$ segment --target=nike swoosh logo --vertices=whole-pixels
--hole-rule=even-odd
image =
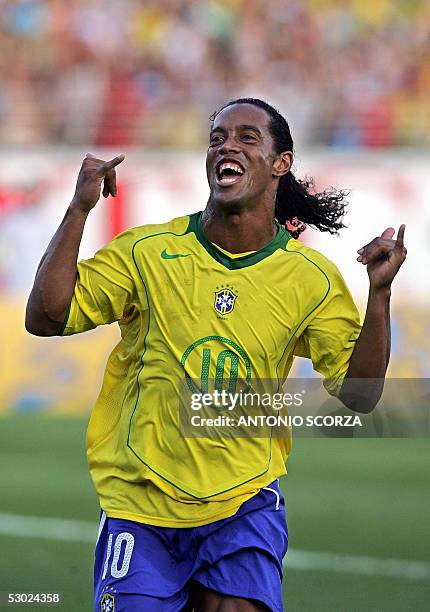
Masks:
[[[190,254],[168,254],[165,248],[161,253],[161,258],[166,259],[173,259],[181,257],[186,257],[192,255]]]

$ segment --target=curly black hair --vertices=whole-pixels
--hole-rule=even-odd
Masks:
[[[348,203],[345,198],[350,194],[347,190],[338,190],[332,187],[320,192],[315,191],[314,182],[312,178],[297,179],[291,170],[280,179],[275,204],[275,215],[277,220],[281,225],[288,226],[289,233],[296,239],[309,225],[323,232],[338,234],[338,230],[345,227],[343,220]],[[269,129],[274,141],[275,152],[280,153],[286,151],[294,152],[294,146],[289,126],[284,117],[273,107],[266,102],[256,98],[239,98],[229,102],[211,116],[211,122],[223,110],[230,106],[238,104],[251,104],[264,110],[270,117]]]

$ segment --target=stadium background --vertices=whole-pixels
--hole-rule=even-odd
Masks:
[[[124,151],[127,159],[119,168],[119,198],[100,202],[86,228],[80,256],[85,257],[125,227],[164,220],[202,208],[208,196],[203,163],[210,114],[227,100],[240,95],[259,96],[278,106],[288,119],[295,142],[297,175],[311,174],[321,189],[331,185],[351,189],[348,226],[338,238],[307,230],[301,238],[330,257],[340,267],[362,312],[367,295],[367,274],[355,260],[356,250],[384,229],[405,222],[408,258],[393,288],[393,354],[389,372],[390,377],[428,377],[430,334],[428,313],[430,212],[428,208],[430,123],[430,3],[423,0],[312,0],[304,1],[220,0],[202,1],[0,0],[0,318],[1,338],[0,401],[0,590],[62,590],[68,610],[90,609],[92,544],[98,511],[84,459],[84,427],[99,386],[106,356],[118,336],[114,325],[68,340],[31,338],[23,329],[24,304],[39,260],[72,195],[81,159],[88,150],[105,158]],[[430,455],[428,439],[398,440],[303,440],[296,443],[284,484],[291,532],[291,562],[286,575],[288,610],[427,610],[430,593],[429,522],[425,512],[430,502],[428,467]],[[310,376],[309,362],[300,359],[294,368],[297,376]]]

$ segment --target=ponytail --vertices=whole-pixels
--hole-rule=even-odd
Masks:
[[[347,204],[345,200],[349,191],[330,188],[320,192],[315,192],[313,179],[308,177],[304,179],[297,179],[291,171],[280,179],[276,196],[275,215],[280,224],[286,226],[290,234],[296,239],[309,225],[323,232],[328,232],[332,234],[338,234],[338,230],[346,226],[342,221]]]

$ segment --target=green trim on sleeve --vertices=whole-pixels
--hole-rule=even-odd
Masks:
[[[279,372],[278,368],[290,344],[293,339],[297,339],[296,334],[305,321],[312,315],[314,311],[318,309],[323,303],[329,294],[331,287],[330,279],[328,277],[326,273],[318,264],[308,257],[302,253],[298,251],[290,251],[287,249],[284,250],[291,255],[299,255],[308,261],[318,269],[322,273],[325,278],[327,282],[327,287],[325,293],[318,303],[307,313],[305,315],[298,325],[294,329],[291,333],[288,341],[276,366],[276,369],[278,381],[280,380]]]
[[[70,315],[71,307],[71,301],[67,309],[66,314],[64,321],[61,326],[59,330],[58,335],[62,336],[63,335],[67,325],[68,320]]]

